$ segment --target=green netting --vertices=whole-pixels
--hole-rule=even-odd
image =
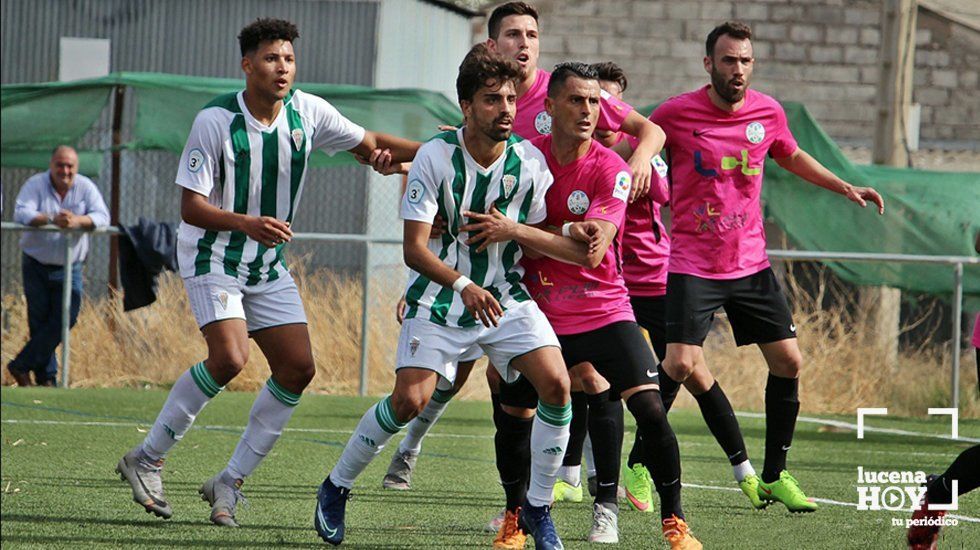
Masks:
[[[871,209],[862,210],[842,197],[801,181],[768,161],[763,197],[767,215],[783,229],[793,244],[804,250],[973,256],[973,240],[980,228],[980,172],[956,173],[853,165],[799,103],[784,103],[790,126],[801,147],[851,183],[876,187],[886,199],[886,214],[880,217]],[[180,153],[197,110],[215,96],[243,88],[243,81],[146,73],[115,73],[103,78],[77,82],[2,86],[0,93],[3,131],[0,146],[3,166],[46,167],[51,148],[60,143],[77,143],[95,123],[105,107],[113,86],[127,86],[138,110],[126,149],[159,149]],[[415,89],[383,90],[362,87],[319,84],[297,84],[298,89],[326,98],[350,119],[370,129],[422,141],[435,133],[438,124],[457,124],[461,117],[457,107],[440,93]],[[893,263],[836,262],[829,264],[842,279],[859,284],[888,285],[912,291],[949,295],[953,287],[952,267]],[[965,266],[965,292],[972,297],[971,306],[980,304],[980,266]],[[350,164],[356,162],[346,153],[330,158],[318,153],[310,162],[315,166]],[[83,171],[94,175],[98,170],[85,164],[97,164],[102,151],[82,151]],[[648,115],[654,106],[639,109]]]
[[[819,126],[801,103],[784,102],[784,106],[790,127],[800,146],[836,174],[855,185],[876,187],[885,200],[886,212],[880,217],[873,206],[863,209],[841,196],[805,182],[767,160],[763,196],[767,218],[774,220],[787,235],[792,244],[801,250],[936,255],[976,256],[973,246],[975,236],[980,229],[980,172],[942,172],[853,164]],[[835,273],[846,281],[857,284],[893,286],[905,290],[951,296],[954,284],[953,266],[871,262],[827,262]],[[971,299],[968,303],[972,310],[980,307],[980,265],[967,265],[964,269],[964,291]],[[656,104],[639,109],[648,115]]]

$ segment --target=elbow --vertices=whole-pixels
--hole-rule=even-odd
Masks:
[[[415,271],[418,272],[421,264],[421,257],[418,252],[418,251],[413,248],[405,247],[403,250],[403,260],[406,266]]]

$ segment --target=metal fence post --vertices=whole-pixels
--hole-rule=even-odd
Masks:
[[[70,322],[72,275],[72,234],[67,231],[63,231],[65,250],[63,274],[61,336],[62,351],[61,355],[62,365],[60,386],[68,389],[70,380]]]
[[[953,332],[952,345],[952,374],[951,378],[952,390],[952,407],[957,410],[959,406],[959,388],[961,343],[963,290],[963,263],[957,262],[954,267],[954,292],[952,308],[952,328]]]
[[[365,262],[363,271],[362,284],[363,293],[362,298],[361,350],[360,365],[360,372],[359,395],[363,397],[368,394],[368,370],[369,348],[369,324],[371,264],[371,259],[372,243],[368,240],[365,244]]]

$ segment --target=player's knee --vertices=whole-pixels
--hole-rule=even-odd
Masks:
[[[290,368],[288,377],[297,394],[305,389],[312,381],[315,377],[316,371],[315,365],[312,359],[296,363]]]
[[[401,423],[406,423],[419,415],[428,403],[429,397],[417,391],[409,391],[407,392],[396,392],[391,395],[391,403],[398,421]]]
[[[248,359],[248,354],[233,350],[216,356],[207,358],[207,368],[218,383],[223,385],[238,375],[244,368]]]
[[[678,382],[685,382],[694,372],[697,365],[693,357],[686,357],[682,356],[678,358],[669,358],[663,362],[663,367],[668,376],[672,379]]]
[[[771,371],[776,375],[785,378],[797,378],[801,371],[803,362],[802,355],[797,349],[782,356],[770,366]]]
[[[593,395],[601,393],[609,389],[610,385],[607,380],[596,372],[592,371],[579,377],[583,391],[588,394]]]
[[[561,404],[568,403],[570,398],[570,381],[568,376],[561,372],[562,375],[556,375],[550,380],[536,388],[540,401],[555,404]]]

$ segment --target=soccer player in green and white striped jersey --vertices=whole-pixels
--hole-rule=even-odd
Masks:
[[[551,491],[567,439],[570,416],[569,381],[554,332],[522,284],[521,245],[530,246],[543,253],[568,258],[579,254],[590,245],[524,225],[519,239],[482,246],[460,228],[467,224],[465,212],[492,212],[523,224],[535,224],[545,218],[544,197],[553,180],[541,151],[511,134],[516,106],[517,66],[479,44],[463,59],[456,85],[465,124],[461,129],[440,134],[420,148],[411,168],[401,210],[404,226],[404,257],[411,270],[407,292],[408,310],[399,337],[394,392],[366,411],[336,465],[320,487],[314,523],[319,534],[327,543],[340,544],[344,537],[345,505],[355,479],[379,453],[386,443],[425,407],[440,378],[453,383],[457,360],[479,345],[506,380],[515,380],[520,372],[538,389],[539,401],[531,435],[531,482],[520,518],[526,532],[534,536],[537,548],[557,549],[563,547],[550,518]],[[447,232],[437,240],[428,239],[436,215],[447,221]]]
[[[346,119],[326,100],[292,89],[296,69],[293,42],[299,34],[292,22],[274,19],[260,19],[243,28],[238,38],[247,85],[243,91],[218,97],[202,109],[195,120],[179,164],[176,183],[182,187],[181,208],[182,222],[178,231],[178,261],[193,313],[208,345],[208,357],[180,376],[145,440],[119,460],[116,471],[131,485],[134,500],[148,511],[168,519],[173,513],[164,496],[160,474],[165,455],[184,435],[202,409],[243,368],[248,359],[249,337],[254,339],[270,363],[271,377],[256,399],[244,433],[226,468],[204,483],[199,492],[212,507],[210,520],[219,525],[236,526],[235,511],[243,481],[272,449],[315,371],[305,313],[295,284],[283,261],[283,249],[292,236],[290,227],[298,205],[310,153],[318,148],[330,154],[345,150],[364,155],[383,147],[400,160],[412,159],[420,144],[366,130]]]

